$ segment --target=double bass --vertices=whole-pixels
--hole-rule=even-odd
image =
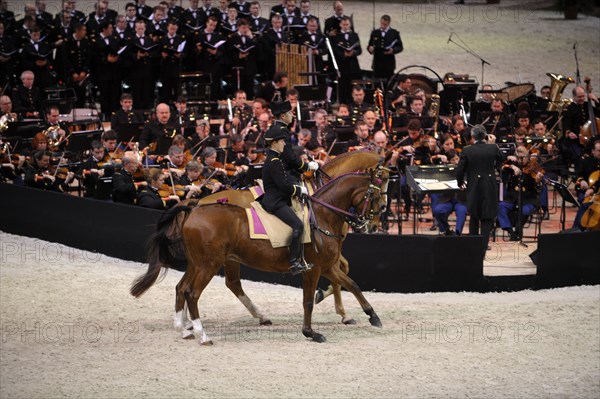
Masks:
[[[597,118],[594,113],[594,107],[590,98],[590,95],[592,91],[591,83],[591,79],[587,77],[583,80],[586,84],[586,89],[588,112],[589,118],[587,122],[582,126],[579,134],[579,138],[580,144],[584,146],[594,137],[598,136],[598,132],[600,129],[600,118]]]

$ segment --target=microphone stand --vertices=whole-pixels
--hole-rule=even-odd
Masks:
[[[485,60],[478,54],[473,51],[460,37],[457,33],[454,33],[459,39],[462,43],[462,44],[456,42],[452,40],[451,36],[448,41],[451,42],[468,53],[469,54],[480,60],[482,69],[481,82],[482,86],[485,82],[484,77],[484,70],[485,64],[492,66],[491,65],[491,64]]]
[[[577,52],[577,48],[578,46],[576,41],[573,46],[575,62],[576,62],[576,84],[579,85],[581,84],[581,79],[579,65]]]

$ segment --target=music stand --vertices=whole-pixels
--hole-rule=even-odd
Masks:
[[[347,152],[349,147],[349,145],[348,141],[336,141],[332,148],[331,147],[330,155],[339,155]]]
[[[70,114],[74,107],[77,97],[74,89],[70,88],[48,88],[44,90],[44,95],[45,97],[42,101],[42,108],[45,109],[49,108],[51,106],[58,106],[60,114],[65,115]]]
[[[27,121],[17,121],[8,123],[8,127],[4,135],[6,137],[12,137],[17,136],[24,139],[30,139],[34,137],[36,133],[43,132],[44,128],[38,124],[42,121],[37,119],[35,122]]]
[[[78,153],[85,151],[90,149],[92,141],[96,140],[100,140],[103,132],[102,130],[94,130],[92,131],[84,131],[72,133],[69,137],[67,145],[66,150],[71,152]]]
[[[333,131],[335,134],[336,139],[341,142],[346,142],[351,140],[355,138],[354,128],[353,127],[341,126],[333,126]]]
[[[168,151],[172,144],[173,139],[172,138],[167,136],[164,136],[159,138],[156,142],[156,147],[154,151],[153,150],[153,154],[158,155],[164,155],[168,154]]]
[[[145,122],[135,122],[137,123],[118,124],[116,131],[118,135],[119,140],[125,143],[132,142],[139,142],[141,133],[145,125]]]
[[[294,88],[299,92],[298,98],[302,101],[322,102],[327,100],[327,86],[323,84],[314,86],[312,85],[295,85]]]
[[[575,205],[579,208],[581,205],[579,202],[572,194],[568,189],[566,185],[554,180],[548,179],[547,178],[547,182],[554,187],[561,197],[563,201],[561,207],[560,221],[562,230],[565,230],[566,208],[566,203],[568,202]]]

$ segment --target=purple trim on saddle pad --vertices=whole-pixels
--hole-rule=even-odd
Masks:
[[[256,234],[266,235],[267,233],[265,228],[255,209],[251,208],[250,210],[252,215],[253,223],[254,230],[253,233]]]
[[[229,198],[221,198],[222,199],[219,199],[215,202],[219,204],[224,204],[229,202],[228,199]]]

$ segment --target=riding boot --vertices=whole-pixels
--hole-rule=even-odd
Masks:
[[[306,263],[302,257],[302,231],[294,229],[292,232],[292,237],[290,245],[290,270],[293,275],[308,271],[308,270],[312,269],[312,264]]]

